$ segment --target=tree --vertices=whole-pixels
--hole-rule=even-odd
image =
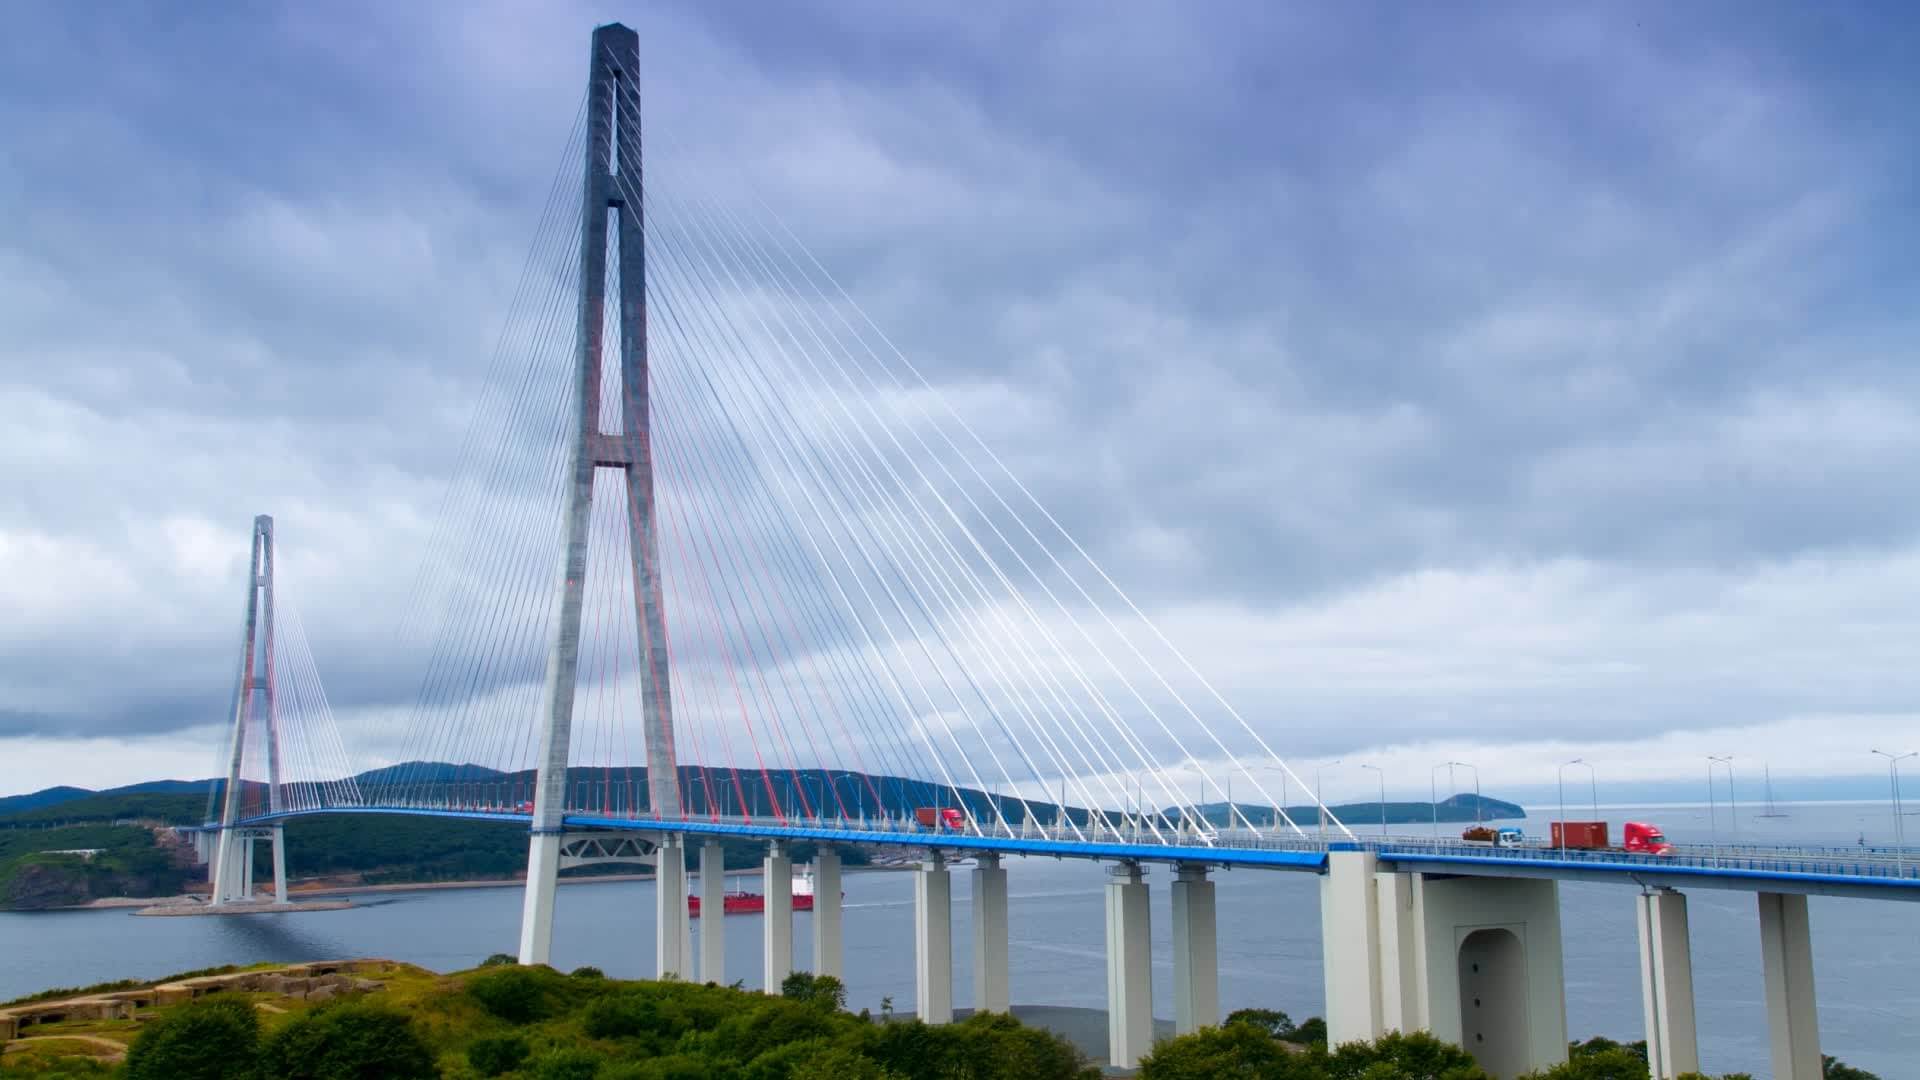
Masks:
[[[1258,1008],[1244,1008],[1232,1012],[1225,1018],[1222,1027],[1237,1024],[1252,1024],[1273,1038],[1288,1039],[1297,1029],[1286,1012],[1275,1010]]]
[[[1182,1036],[1160,1041],[1140,1063],[1138,1076],[1143,1080],[1306,1080],[1315,1075],[1304,1055],[1296,1055],[1271,1036],[1264,1026],[1257,1022],[1235,1022],[1219,1028],[1207,1028]]]
[[[518,960],[515,955],[506,953],[496,953],[490,955],[481,963],[480,967],[514,966],[518,964]]]
[[[1823,1055],[1823,1080],[1880,1080],[1876,1075],[1861,1069],[1847,1065],[1830,1055]]]
[[[429,1080],[438,1076],[433,1055],[403,1013],[384,1005],[350,999],[338,1004],[330,1004],[291,1021],[268,1041],[260,1054],[264,1074],[287,1080]]]
[[[1328,1035],[1325,1019],[1318,1017],[1310,1017],[1297,1026],[1287,1040],[1298,1045],[1326,1047],[1328,1042]]]
[[[125,1062],[128,1080],[231,1080],[254,1077],[259,1045],[259,1026],[256,1012],[245,999],[232,995],[216,994],[181,1006],[163,1014],[143,1029],[130,1048]]]
[[[835,1011],[845,1009],[846,991],[842,982],[835,976],[796,971],[790,973],[781,983],[781,995],[786,998],[816,1004]]]

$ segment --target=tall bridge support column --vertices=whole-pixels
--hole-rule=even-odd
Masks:
[[[1323,973],[1329,1046],[1376,1038],[1382,1033],[1379,922],[1376,897],[1377,858],[1373,852],[1359,849],[1329,851],[1327,871],[1320,881],[1323,946]]]
[[[1773,1073],[1776,1080],[1820,1080],[1823,1069],[1818,1037],[1810,926],[1806,896],[1761,892],[1758,899],[1764,989],[1768,1013]]]
[[[723,846],[718,841],[708,840],[702,846],[700,858],[700,896],[702,916],[700,934],[700,980],[725,984],[724,912],[725,879]]]
[[[523,895],[523,911],[518,959],[521,965],[547,964],[550,954],[561,840],[560,828],[556,827],[551,831],[533,831],[529,841],[529,868]]]
[[[240,899],[252,900],[254,892],[255,838],[248,834],[240,846],[241,856]]]
[[[1410,1032],[1429,1029],[1422,983],[1424,968],[1420,953],[1423,936],[1416,919],[1415,890],[1416,874],[1381,870],[1374,875],[1374,904],[1378,925],[1379,990],[1381,1034],[1389,1031]]]
[[[274,899],[276,904],[287,904],[288,900],[285,849],[285,824],[276,824],[272,827],[271,846],[274,881]]]
[[[1185,1034],[1220,1023],[1217,935],[1214,884],[1207,879],[1207,868],[1200,864],[1181,864],[1171,890],[1172,931],[1176,1034]]]
[[[928,1024],[944,1024],[952,1021],[951,879],[945,861],[938,851],[933,851],[915,875],[915,976],[917,1018]]]
[[[976,866],[971,872],[971,903],[974,969],[974,1004],[976,1011],[1008,1012],[1010,1006],[1009,969],[1008,898],[1007,872],[998,855],[988,853],[977,857]]]
[[[763,864],[764,917],[763,988],[766,993],[778,994],[785,979],[793,970],[792,919],[792,860],[787,845],[778,840],[770,842]]]
[[[1699,1072],[1699,1061],[1686,896],[1670,890],[1650,890],[1637,897],[1640,959],[1649,1066],[1653,1080],[1671,1080],[1678,1075]]]
[[[843,958],[841,860],[837,852],[823,847],[816,853],[812,869],[814,891],[813,912],[811,917],[814,969],[816,974],[842,977],[844,966]]]
[[[655,922],[657,977],[691,978],[690,931],[688,912],[685,861],[686,855],[684,838],[675,834],[664,835],[655,853],[656,918]]]
[[[1110,869],[1106,900],[1107,973],[1109,1026],[1109,1065],[1131,1069],[1150,1051],[1153,1037],[1150,918],[1147,887],[1138,863],[1123,863]]]

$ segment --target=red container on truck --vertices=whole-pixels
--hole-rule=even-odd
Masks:
[[[1609,847],[1607,822],[1567,822],[1555,821],[1550,824],[1550,845],[1557,848],[1591,850],[1600,850]]]
[[[920,807],[915,809],[915,817],[918,824],[928,828],[941,827],[956,830],[963,828],[964,818],[960,810],[956,808],[942,808]]]

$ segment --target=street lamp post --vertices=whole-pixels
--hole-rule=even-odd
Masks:
[[[1322,794],[1321,776],[1324,767],[1341,765],[1341,759],[1315,766],[1315,786],[1314,793],[1320,838],[1324,845],[1326,838],[1326,809]]]
[[[1560,814],[1561,820],[1561,848],[1563,859],[1565,855],[1566,827],[1566,817],[1564,787],[1564,768],[1578,764],[1589,769],[1592,795],[1592,820],[1598,820],[1597,805],[1597,780],[1593,766],[1582,758],[1576,758],[1560,765],[1557,771],[1557,784],[1559,791]]]
[[[1708,755],[1708,764],[1710,811],[1711,815],[1712,781],[1713,765],[1718,764],[1725,766],[1728,777],[1729,830],[1730,841],[1737,843],[1738,835],[1738,820],[1737,795],[1733,767],[1734,755]]]
[[[1889,768],[1895,843],[1897,865],[1904,862],[1904,839],[1903,808],[1900,790],[1898,764],[1901,760],[1916,756],[1920,751],[1896,754],[1876,749],[1870,752],[1888,759]]]
[[[1439,838],[1438,819],[1437,774],[1440,769],[1445,768],[1449,769],[1451,783],[1451,762],[1445,762],[1433,766],[1430,770],[1430,795],[1432,810],[1432,824],[1433,837],[1436,842]]]
[[[1476,826],[1482,823],[1482,808],[1480,781],[1478,774],[1477,767],[1469,763],[1458,761],[1449,761],[1448,765],[1468,768],[1473,771],[1475,784]]]
[[[1386,837],[1387,827],[1387,813],[1384,782],[1384,769],[1376,765],[1362,763],[1359,767],[1374,771],[1378,774],[1380,786],[1380,824],[1382,837]]]
[[[1283,767],[1276,765],[1260,764],[1255,767],[1268,771],[1280,773],[1282,790],[1280,797],[1273,805],[1274,813],[1270,826],[1277,831],[1279,829],[1287,796],[1287,788],[1288,770]]]

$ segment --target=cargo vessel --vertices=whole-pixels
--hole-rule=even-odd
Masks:
[[[765,898],[763,894],[730,888],[723,894],[723,915],[761,913],[765,911]],[[792,880],[792,894],[791,905],[793,911],[812,911],[814,904],[814,889],[811,874],[796,873]],[[689,895],[687,899],[689,917],[697,918],[703,913],[699,895]]]

